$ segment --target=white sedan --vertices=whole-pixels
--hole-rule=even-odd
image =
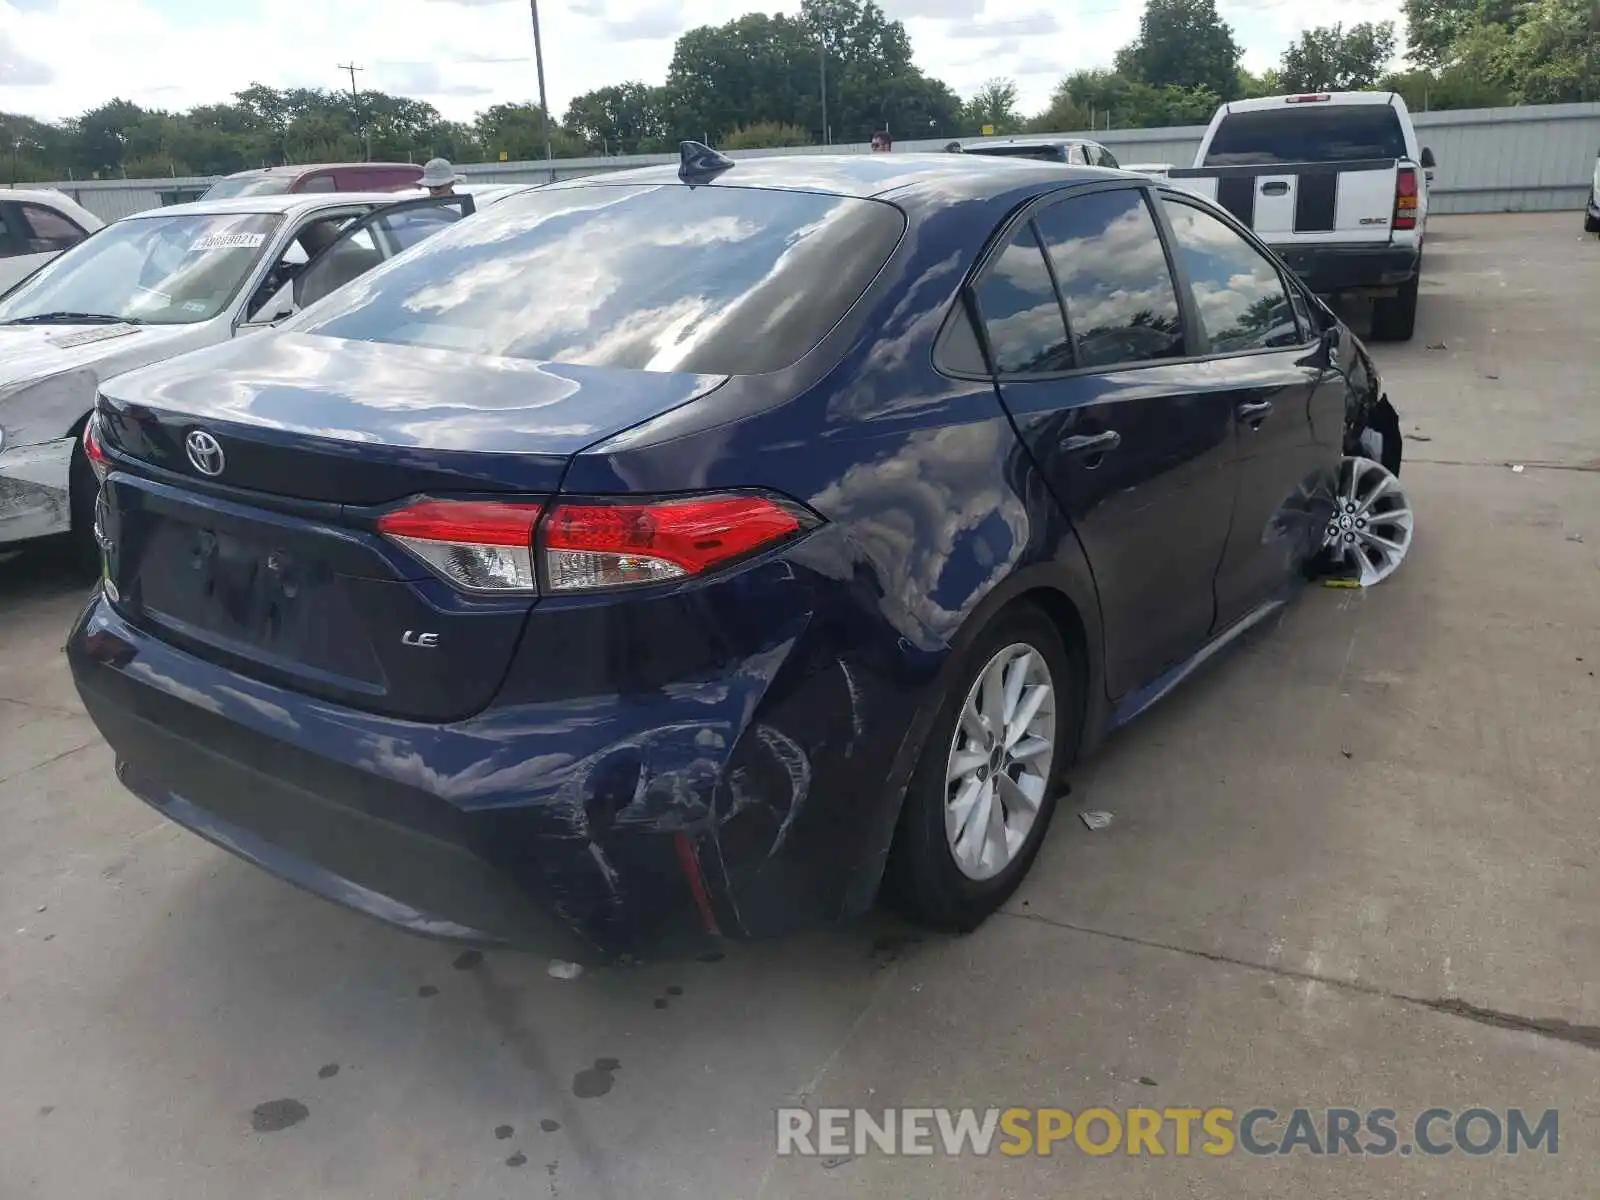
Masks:
[[[61,192],[53,190],[0,189],[0,292],[11,287],[58,254],[69,249],[103,226],[104,222]]]
[[[476,208],[472,194],[411,200],[392,193],[311,193],[202,201],[148,211],[114,222],[51,261],[0,299],[0,554],[21,541],[70,532],[91,556],[95,481],[80,444],[81,432],[101,384],[115,375],[274,324]],[[482,203],[496,203],[525,188],[492,189]]]

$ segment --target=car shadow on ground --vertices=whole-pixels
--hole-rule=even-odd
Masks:
[[[15,551],[0,550],[0,612],[9,607],[51,600],[64,595],[86,592],[94,583],[94,572],[83,565],[68,542],[49,541],[37,543]]]

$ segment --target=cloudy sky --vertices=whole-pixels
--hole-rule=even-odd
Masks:
[[[359,85],[426,98],[451,118],[466,118],[491,103],[536,97],[528,3],[519,0],[0,0],[0,109],[54,119],[75,114],[115,96],[170,110],[224,99],[255,80],[275,86],[349,86],[337,64],[362,64]],[[906,20],[919,66],[968,96],[989,76],[1008,75],[1018,82],[1025,111],[1042,107],[1056,79],[1073,68],[1104,65],[1136,32],[1143,0],[880,0],[891,15]],[[749,10],[797,10],[799,0],[540,0],[550,105],[559,116],[572,96],[599,86],[631,79],[662,81],[676,35],[692,25],[720,23]],[[1257,70],[1275,63],[1284,46],[1303,28],[1331,20],[1332,9],[1317,0],[1221,0],[1220,9],[1246,49],[1245,64]],[[1386,14],[1374,0],[1347,0],[1339,13],[1346,23]]]

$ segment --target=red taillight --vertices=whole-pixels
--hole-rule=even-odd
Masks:
[[[753,494],[720,494],[635,502],[589,499],[562,502],[548,509],[538,503],[420,499],[381,516],[377,528],[459,588],[480,593],[531,593],[537,590],[535,546],[551,591],[566,592],[616,588],[690,578],[768,548],[812,527],[816,520],[805,510],[778,499]]]
[[[458,501],[423,499],[381,516],[377,527],[448,580],[469,591],[504,593],[536,591],[532,552],[533,532],[542,510],[540,504],[515,502]]]
[[[812,524],[807,513],[783,502],[760,495],[721,495],[668,499],[644,503],[590,501],[557,504],[540,528],[540,547],[549,587],[554,591],[581,591],[669,581],[694,576],[792,537]]]
[[[1402,230],[1415,229],[1418,200],[1418,183],[1416,169],[1409,167],[1397,168],[1394,217],[1391,228]]]
[[[97,427],[97,419],[93,414],[85,425],[82,442],[85,456],[92,470],[98,479],[103,483],[111,468],[111,461],[100,442]]]
[[[1293,104],[1304,103],[1327,102],[1331,100],[1331,94],[1299,94],[1285,97],[1283,102]]]

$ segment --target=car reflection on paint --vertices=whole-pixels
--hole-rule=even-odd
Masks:
[[[682,165],[553,184],[451,228],[268,334],[134,373],[105,388],[87,439],[100,478],[107,583],[83,613],[68,647],[78,687],[130,790],[184,826],[306,889],[422,933],[524,945],[576,960],[672,951],[850,917],[881,895],[936,928],[972,929],[1028,872],[1074,761],[1288,597],[1323,543],[1340,456],[1397,425],[1366,351],[1253,237],[1205,200],[1131,173],[952,154],[729,160],[689,143]],[[225,466],[192,449],[196,430],[215,440]]]

